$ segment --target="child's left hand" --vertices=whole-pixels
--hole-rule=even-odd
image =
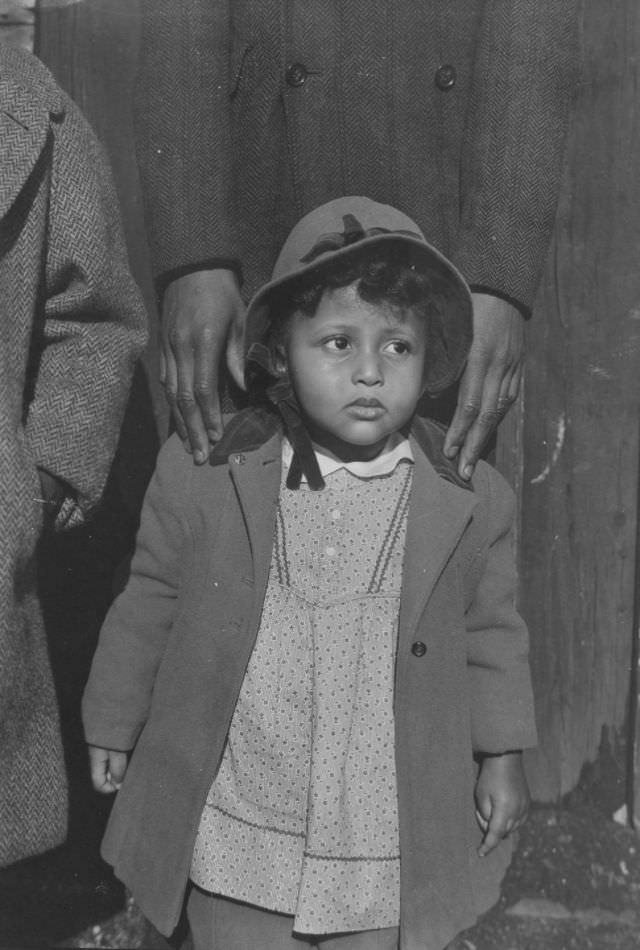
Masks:
[[[482,760],[475,791],[477,821],[485,834],[478,853],[482,858],[490,853],[502,839],[521,826],[527,817],[530,801],[529,791],[522,763],[522,754],[518,751],[497,755],[488,756]]]

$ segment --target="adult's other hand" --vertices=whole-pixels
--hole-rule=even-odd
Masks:
[[[445,440],[444,452],[450,458],[458,457],[458,471],[463,478],[470,479],[483,447],[495,428],[517,397],[521,381],[524,356],[524,318],[516,308],[503,300],[487,294],[473,294],[473,323],[474,337],[466,367],[460,382],[457,406]]]
[[[225,269],[212,269],[188,274],[174,280],[168,287],[163,301],[161,335],[162,341],[160,375],[179,436],[198,465],[206,462],[212,445],[220,439],[223,430],[218,385],[223,355],[232,378],[239,386],[243,386],[243,366],[242,343],[246,309],[241,297],[235,272]]]

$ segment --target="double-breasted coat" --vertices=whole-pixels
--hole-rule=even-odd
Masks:
[[[158,929],[169,934],[177,923],[189,875],[193,846],[202,810],[222,754],[229,725],[260,622],[272,551],[281,469],[281,438],[276,433],[256,448],[245,447],[240,429],[226,462],[195,468],[175,435],[163,449],[145,501],[130,581],[106,618],[82,703],[87,741],[104,749],[134,750],[107,829],[102,852]],[[526,630],[513,605],[514,579],[509,533],[514,505],[512,494],[495,470],[479,462],[471,492],[446,479],[453,467],[441,453],[442,438],[429,421],[415,419],[412,436],[415,459],[400,610],[395,682],[395,712],[401,860],[401,945],[404,950],[438,950],[497,899],[499,883],[511,850],[507,841],[484,860],[475,854],[480,838],[474,812],[474,750],[490,753],[525,747],[535,743]]]
[[[39,61],[25,52],[0,45],[0,427],[0,759],[0,866],[60,844],[64,837],[67,819],[66,784],[54,692],[36,586],[35,557],[37,541],[44,524],[39,469],[58,479],[66,494],[56,524],[62,528],[82,521],[99,500],[114,452],[133,367],[146,339],[146,319],[139,294],[130,276],[117,215],[117,202],[102,152],[88,126]]]
[[[244,270],[247,296],[267,281],[280,247],[296,221],[315,207],[342,195],[363,195],[401,209],[417,222],[428,240],[454,261],[472,286],[513,302],[525,312],[531,305],[552,230],[558,194],[567,119],[579,72],[579,0],[271,0],[140,0],[143,18],[137,101],[136,133],[153,263],[161,284],[189,270],[222,265]]]

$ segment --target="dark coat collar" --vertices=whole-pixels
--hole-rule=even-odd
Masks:
[[[230,456],[254,451],[262,447],[276,434],[282,434],[282,425],[277,413],[267,408],[257,407],[249,407],[232,416],[227,423],[223,437],[215,447],[210,457],[210,465],[226,464]],[[411,423],[410,434],[440,477],[464,490],[473,491],[471,483],[462,479],[457,470],[455,460],[448,459],[444,454],[445,429],[431,419],[415,416]]]

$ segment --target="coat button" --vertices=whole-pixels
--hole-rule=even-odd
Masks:
[[[241,465],[245,464],[246,458],[244,454],[238,454],[233,456],[233,460],[236,464]]]
[[[418,641],[412,644],[411,650],[412,654],[417,657],[420,658],[426,654],[427,650],[425,643]]]
[[[299,87],[305,84],[308,74],[308,70],[302,63],[293,63],[286,69],[286,81],[289,86],[294,87]]]
[[[457,79],[455,66],[448,64],[443,64],[436,70],[435,77],[435,83],[437,88],[441,91],[447,91],[454,87]]]

